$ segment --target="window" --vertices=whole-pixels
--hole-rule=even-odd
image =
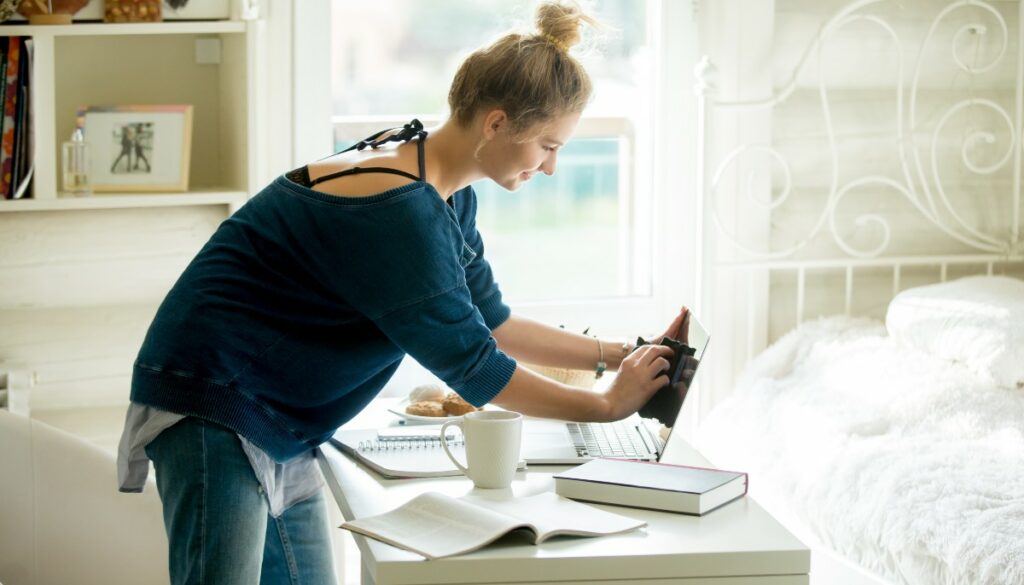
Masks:
[[[600,20],[614,26],[583,48],[583,60],[595,83],[595,94],[572,140],[562,150],[554,177],[539,174],[513,194],[486,180],[475,184],[479,199],[478,221],[487,249],[487,254],[508,301],[515,304],[576,302],[585,299],[619,299],[652,295],[651,235],[653,223],[649,164],[638,161],[651,161],[652,77],[648,2],[633,0],[600,0],[591,7]],[[417,116],[428,125],[447,113],[447,91],[454,72],[467,54],[510,29],[532,28],[533,4],[506,0],[393,0],[371,3],[360,0],[333,0],[331,34],[333,124],[335,143],[339,150],[379,129],[402,124]]]

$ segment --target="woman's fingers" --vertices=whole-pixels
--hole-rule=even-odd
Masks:
[[[643,366],[650,366],[653,361],[662,356],[671,356],[673,352],[671,348],[661,345],[652,344],[643,346],[632,353],[630,357],[635,357],[637,364]]]
[[[668,361],[666,356],[671,356],[672,350],[668,347],[657,345],[646,345],[636,350],[623,361],[620,372],[625,378],[633,380],[633,383],[644,383],[648,382],[668,367]]]
[[[672,349],[666,346],[656,345],[648,345],[633,353],[636,357],[636,369],[643,373],[640,381],[643,385],[644,392],[651,392],[660,388],[669,383],[667,374],[670,363],[668,358],[673,354]]]
[[[623,361],[618,375],[606,395],[612,408],[612,415],[614,420],[627,416],[643,406],[655,392],[669,383],[666,373],[672,353],[672,348],[659,345],[644,345],[632,353]]]
[[[684,307],[683,310],[683,317],[682,322],[680,326],[680,331],[679,336],[676,338],[683,343],[689,344],[688,336],[689,330],[689,324],[690,314],[688,308]]]
[[[656,357],[647,368],[654,374],[658,374],[662,372],[667,371],[670,365],[669,360],[661,356]]]
[[[672,356],[672,348],[667,345],[659,345],[655,343],[642,346],[638,352],[642,364],[648,364],[661,356]]]
[[[685,306],[683,306],[666,331],[664,335],[673,339],[680,339],[680,337],[686,335],[686,325],[689,314],[689,309]]]
[[[682,327],[684,317],[683,313],[676,316],[670,325],[665,332],[665,336],[675,339],[678,338],[680,332]]]

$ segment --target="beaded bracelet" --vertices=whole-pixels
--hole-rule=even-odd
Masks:
[[[595,337],[598,344],[599,350],[599,359],[596,365],[595,374],[595,379],[600,379],[603,375],[607,367],[604,357],[603,346],[600,339]]]

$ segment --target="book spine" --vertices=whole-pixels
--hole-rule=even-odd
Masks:
[[[19,63],[20,59],[20,37],[8,37],[8,52],[6,62],[6,73],[3,79],[4,88],[3,115],[3,130],[0,139],[0,187],[3,191],[5,198],[10,198],[15,134]]]
[[[0,37],[0,140],[7,128],[6,121],[6,117],[3,113],[3,105],[6,99],[6,83],[7,61],[8,47],[9,41],[7,37]],[[10,198],[9,190],[3,189],[0,193],[0,198]],[[2,145],[0,145],[0,171],[2,171]],[[0,189],[2,189],[2,177],[0,177]]]
[[[11,198],[15,198],[24,176],[24,165],[26,156],[25,145],[28,107],[27,98],[27,58],[24,45],[25,39],[19,38],[19,68],[16,80],[16,99],[14,135],[14,142],[12,150],[12,159],[11,182],[10,188]]]
[[[23,88],[22,98],[23,106],[23,116],[21,120],[21,138],[19,142],[22,155],[18,169],[19,181],[12,186],[12,197],[16,199],[32,195],[30,189],[34,173],[35,153],[35,138],[33,134],[34,122],[32,91],[33,68],[34,64],[33,51],[33,41],[31,37],[24,37],[22,43],[21,56],[23,77],[20,82]]]
[[[637,508],[676,512],[693,515],[700,515],[700,498],[694,494],[682,492],[667,492],[650,488],[634,487],[623,489],[613,485],[585,481],[555,478],[555,490],[557,494],[568,498],[593,502],[611,504]]]

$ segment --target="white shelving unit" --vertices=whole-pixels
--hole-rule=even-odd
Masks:
[[[25,24],[17,24],[3,25],[0,29],[4,36],[31,36],[35,37],[92,36],[143,35],[170,34],[203,34],[242,33],[246,31],[247,21],[219,20],[217,21],[170,21],[155,23],[120,23],[116,24],[100,23],[77,23],[65,25],[36,26]]]
[[[34,44],[33,101],[35,151],[34,202],[0,201],[0,211],[56,211],[133,206],[145,207],[173,205],[176,200],[183,205],[228,204],[232,210],[255,188],[257,159],[254,128],[261,109],[260,92],[256,90],[259,71],[257,64],[263,23],[259,21],[205,21],[119,24],[89,23],[50,26],[0,25],[1,36],[31,36]],[[191,154],[190,192],[178,195],[109,195],[98,193],[91,198],[53,204],[42,202],[64,199],[60,183],[60,145],[70,136],[79,106],[90,105],[166,104],[186,103],[195,105]],[[219,38],[223,55],[220,64],[195,64],[194,43],[199,38]]]
[[[218,191],[200,192],[193,191],[185,193],[163,194],[128,193],[108,194],[85,197],[65,197],[15,200],[5,201],[0,208],[0,213],[31,211],[63,211],[101,209],[147,208],[204,205],[228,205],[232,212],[247,200],[248,196],[245,191]]]

